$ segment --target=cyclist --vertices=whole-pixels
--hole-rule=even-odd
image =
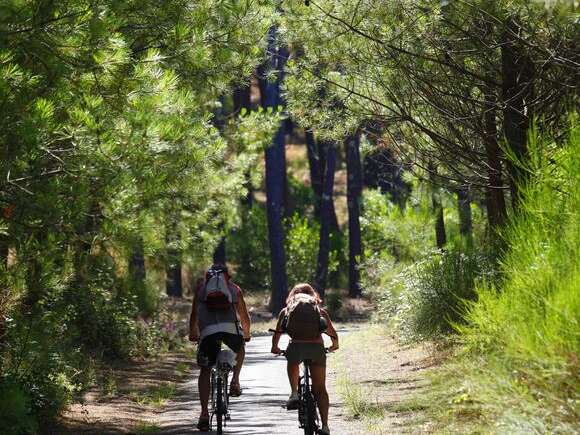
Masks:
[[[311,360],[312,391],[317,401],[322,422],[322,429],[320,433],[324,435],[329,435],[328,421],[329,399],[325,383],[326,379],[326,355],[322,336],[322,332],[325,328],[325,333],[331,337],[332,343],[329,352],[337,351],[339,346],[337,333],[326,310],[321,308],[321,298],[311,285],[304,283],[295,286],[288,295],[286,302],[286,306],[279,315],[276,330],[273,336],[271,353],[280,354],[279,342],[282,330],[287,329],[291,340],[286,350],[287,366],[288,375],[291,388],[291,394],[287,402],[287,409],[297,409],[298,403],[299,365],[305,359]],[[304,294],[307,298],[312,298],[323,320],[309,326],[312,330],[309,335],[314,338],[304,339],[293,337],[289,327],[289,314],[299,299],[305,299]]]
[[[245,355],[244,343],[250,340],[250,319],[241,288],[231,281],[227,267],[222,264],[214,264],[208,270],[195,292],[191,311],[189,339],[193,342],[198,342],[197,363],[200,368],[198,385],[201,407],[201,412],[197,426],[200,431],[209,431],[209,413],[208,406],[210,391],[210,385],[211,367],[216,364],[216,359],[222,343],[226,344],[229,348],[237,354],[237,364],[233,371],[233,376],[230,386],[230,396],[236,397],[242,394],[239,378]]]

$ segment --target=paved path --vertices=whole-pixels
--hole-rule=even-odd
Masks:
[[[59,429],[47,429],[41,433],[48,435],[89,435],[138,434],[151,433],[167,435],[187,435],[200,433],[195,427],[200,410],[197,392],[197,368],[187,355],[176,354],[172,358],[131,367],[126,372],[119,372],[119,384],[128,383],[119,396],[109,400],[100,401],[98,395],[85,405],[76,404],[67,412],[63,427]],[[284,407],[289,391],[286,370],[286,360],[282,357],[276,357],[270,353],[271,336],[253,337],[246,347],[246,358],[241,377],[244,394],[240,397],[231,399],[231,419],[224,433],[234,435],[270,435],[274,434],[297,435],[301,433],[297,420],[297,411],[287,411]],[[185,379],[170,381],[177,387],[173,398],[161,409],[141,406],[130,399],[130,394],[138,386],[144,391],[151,387],[170,380],[175,373],[177,364],[192,366],[193,373]],[[331,427],[335,435],[357,435],[361,433],[354,428],[352,422],[347,423],[338,395],[332,392],[333,376],[329,369],[328,384],[331,390]],[[289,339],[283,336],[279,347],[285,348]],[[137,381],[135,386],[129,381]]]
[[[241,397],[231,399],[230,407],[232,418],[225,430],[225,434],[240,435],[262,435],[283,434],[287,435],[300,434],[297,419],[297,411],[288,411],[283,407],[289,393],[289,387],[286,374],[286,359],[279,357],[275,357],[270,353],[271,337],[255,337],[246,347],[246,358],[241,377],[241,383],[244,391]],[[197,419],[199,404],[192,394],[197,392],[196,378],[180,386],[175,398],[164,411],[159,421],[161,429],[159,433],[170,435],[200,433],[192,428]],[[287,340],[283,336],[281,344],[282,349],[286,346]]]

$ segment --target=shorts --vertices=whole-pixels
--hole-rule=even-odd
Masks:
[[[286,357],[289,363],[300,363],[305,360],[311,360],[314,365],[326,366],[326,354],[324,344],[320,343],[291,342],[286,349]]]
[[[210,367],[216,364],[217,356],[221,348],[221,344],[223,343],[230,348],[233,352],[238,353],[243,347],[245,342],[241,335],[221,332],[204,337],[199,344],[197,354],[197,364],[201,367]]]

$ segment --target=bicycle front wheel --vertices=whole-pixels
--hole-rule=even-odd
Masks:
[[[223,384],[222,380],[219,375],[216,380],[216,387],[217,392],[216,401],[216,417],[217,431],[217,435],[223,435],[223,423],[224,415],[223,411],[224,405],[223,407],[224,402],[223,391]]]

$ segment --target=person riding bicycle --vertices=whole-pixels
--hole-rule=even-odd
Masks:
[[[233,376],[230,386],[230,396],[235,397],[242,394],[239,378],[245,355],[244,343],[250,340],[250,317],[244,299],[242,291],[230,278],[227,267],[222,264],[214,264],[207,271],[204,278],[199,284],[194,295],[190,320],[189,340],[193,342],[198,342],[197,363],[200,368],[198,384],[201,407],[201,412],[197,426],[200,431],[209,431],[209,405],[211,367],[215,364],[222,343],[226,344],[231,350],[237,354],[236,366],[233,371]]]
[[[282,331],[287,332],[290,336],[291,340],[285,352],[288,363],[287,368],[291,391],[287,404],[287,409],[297,409],[299,403],[298,388],[300,372],[300,363],[306,359],[311,361],[312,391],[317,401],[322,422],[321,434],[330,435],[328,424],[329,398],[325,383],[326,379],[326,355],[322,333],[324,332],[331,337],[332,344],[328,351],[333,352],[339,349],[338,336],[327,311],[320,307],[321,299],[319,295],[311,285],[303,283],[295,286],[288,295],[286,302],[286,306],[279,315],[276,330],[273,336],[271,353],[278,354],[282,352],[278,345]],[[315,316],[309,315],[306,311],[311,311],[314,307]],[[305,306],[303,316],[298,310],[302,310],[301,305]]]

